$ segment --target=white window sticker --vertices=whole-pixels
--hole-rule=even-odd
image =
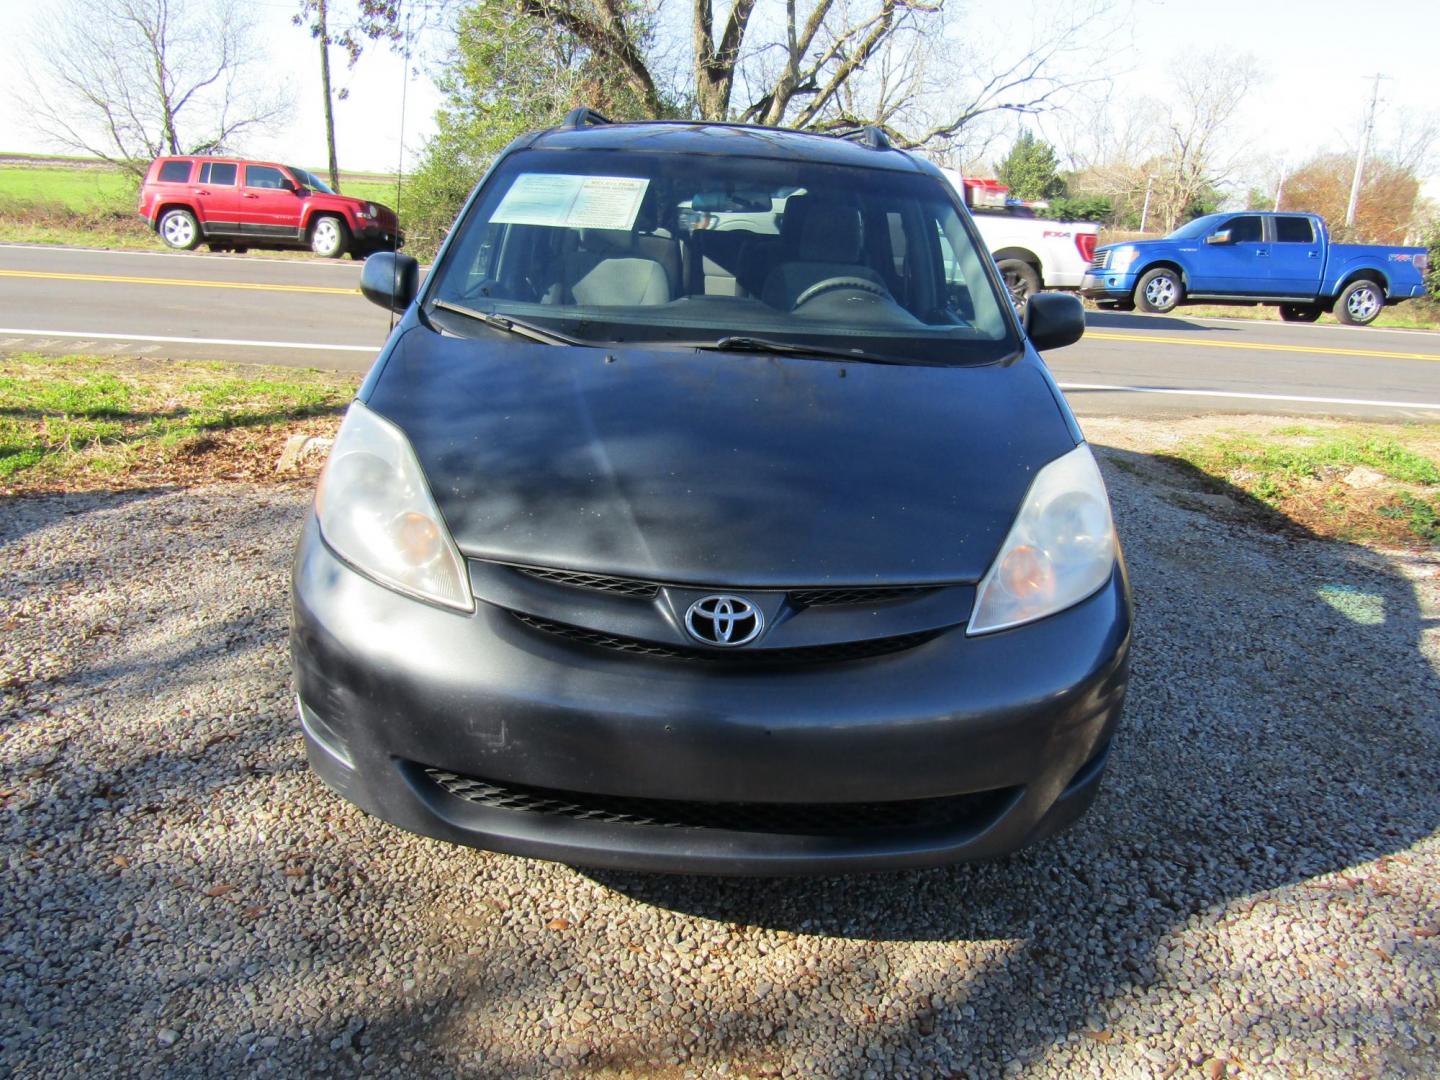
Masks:
[[[630,230],[633,226],[650,181],[644,178],[582,176],[557,174],[522,174],[515,179],[491,219],[492,223],[534,225],[557,227]]]

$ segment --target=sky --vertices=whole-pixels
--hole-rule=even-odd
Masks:
[[[1440,0],[1388,0],[1381,15],[1358,16],[1354,0],[1115,0],[1115,29],[1088,64],[1113,78],[1112,102],[1162,95],[1169,65],[1180,52],[1203,53],[1216,48],[1257,55],[1267,76],[1242,108],[1231,138],[1261,155],[1295,163],[1323,149],[1354,149],[1375,73],[1384,74],[1376,123],[1382,138],[1406,113],[1440,115],[1440,69],[1434,52],[1440,44]],[[401,161],[401,93],[405,90],[404,160],[407,170],[430,133],[439,95],[425,76],[407,76],[407,66],[384,46],[371,46],[351,72],[337,55],[331,63],[350,95],[335,106],[341,168],[392,172]],[[315,43],[288,21],[296,6],[284,0],[249,0],[270,65],[294,91],[294,111],[282,129],[248,140],[244,153],[315,167],[325,162],[323,117]],[[0,38],[0,152],[44,151],[48,144],[27,122],[20,65],[25,49],[23,33]],[[1058,8],[1057,0],[963,0],[962,17],[995,42],[1018,37]],[[53,0],[8,0],[9,24],[23,26],[54,7]],[[1440,177],[1430,177],[1426,193],[1440,199]],[[1064,125],[1041,124],[1041,134],[1058,133]]]

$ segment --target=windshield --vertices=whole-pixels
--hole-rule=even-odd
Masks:
[[[1197,218],[1178,228],[1167,235],[1166,239],[1191,239],[1198,238],[1209,233],[1226,215],[1222,214],[1212,214]]]
[[[642,343],[683,347],[715,344],[728,337],[885,359],[948,364],[988,363],[1013,353],[1019,345],[978,249],[943,181],[924,174],[744,157],[600,150],[526,151],[515,152],[500,165],[460,225],[430,291],[428,313],[449,331],[480,334],[496,324],[467,318],[456,309],[508,317],[591,343]]]
[[[295,179],[299,184],[317,191],[329,194],[335,194],[332,188],[312,173],[290,165],[289,169]]]

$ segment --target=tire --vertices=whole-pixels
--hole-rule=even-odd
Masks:
[[[1367,279],[1361,279],[1352,282],[1343,289],[1334,304],[1333,312],[1337,319],[1344,324],[1360,326],[1367,325],[1375,320],[1383,309],[1385,301],[1383,288],[1375,282]]]
[[[172,208],[163,213],[157,224],[157,232],[162,240],[167,246],[177,250],[193,250],[201,241],[201,231],[195,216],[189,210],[182,208]]]
[[[1023,316],[1030,296],[1040,291],[1040,278],[1036,269],[1030,264],[1018,259],[1003,259],[997,265],[1017,312]]]
[[[1317,304],[1280,304],[1279,313],[1282,320],[1288,322],[1311,323],[1316,322],[1324,310]]]
[[[1109,300],[1105,301],[1096,301],[1096,307],[1102,310],[1121,312],[1129,312],[1134,310],[1135,306],[1134,302],[1129,300]]]
[[[1135,306],[1145,312],[1165,314],[1173,310],[1179,305],[1184,295],[1179,272],[1167,267],[1161,267],[1144,273],[1136,284],[1134,295]]]
[[[344,255],[349,245],[350,235],[346,226],[340,218],[328,214],[318,216],[312,224],[310,232],[310,248],[315,254],[327,258],[338,258]]]

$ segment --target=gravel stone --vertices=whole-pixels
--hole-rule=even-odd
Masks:
[[[1137,599],[1131,698],[1106,785],[1092,813],[1070,833],[1004,860],[932,871],[811,880],[725,880],[592,872],[443,845],[371,820],[327,790],[308,770],[293,712],[286,648],[288,562],[309,495],[292,489],[239,486],[8,500],[0,523],[0,1074],[22,1076],[361,1075],[381,1077],[821,1077],[1440,1076],[1440,558],[1378,552],[1257,530],[1186,499],[1186,481],[1153,458],[1116,448],[1102,452]]]

